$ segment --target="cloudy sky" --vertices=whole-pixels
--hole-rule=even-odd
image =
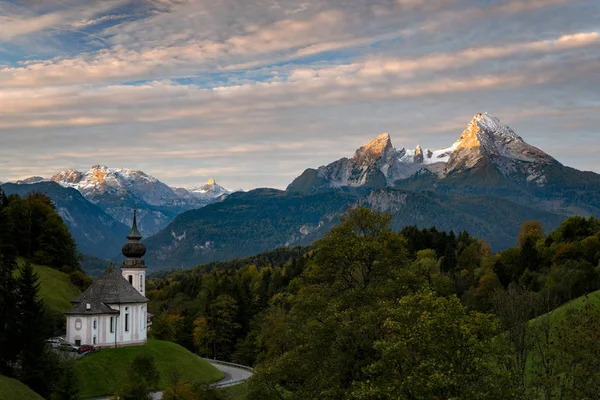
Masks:
[[[307,167],[317,167],[352,153],[381,132],[390,132],[395,147],[446,147],[455,140],[475,113],[487,111],[509,125],[522,137],[564,163],[580,169],[600,171],[600,2],[559,0],[115,0],[0,0],[0,182],[36,175],[48,176],[67,168],[86,170],[94,164],[140,169],[169,184],[193,186],[213,177],[227,188],[284,187]]]

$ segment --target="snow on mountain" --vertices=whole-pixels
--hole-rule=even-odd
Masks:
[[[172,188],[155,178],[141,171],[123,168],[111,168],[101,165],[96,165],[86,172],[82,172],[71,169],[56,174],[50,179],[62,186],[76,189],[88,200],[97,205],[114,218],[126,225],[130,225],[133,213],[133,204],[138,206],[138,226],[144,236],[152,235],[167,225],[175,216],[184,211],[199,208],[221,199],[223,195],[230,194],[227,190],[216,184],[213,179],[195,192],[180,188]]]
[[[233,193],[222,186],[216,183],[215,179],[211,178],[203,185],[197,187],[189,188],[172,188],[176,194],[185,199],[189,199],[212,200],[219,198],[221,196]]]
[[[448,147],[437,150],[422,149],[419,144],[414,150],[405,148],[394,149],[389,133],[382,133],[365,146],[359,148],[352,159],[344,158],[314,170],[307,170],[287,188],[294,190],[314,190],[333,187],[377,187],[392,186],[399,180],[405,179],[423,171],[432,173],[440,179],[455,171],[472,168],[482,159],[489,160],[505,175],[516,174],[525,174],[527,182],[533,182],[542,186],[545,181],[543,165],[556,164],[557,161],[542,151],[528,144],[509,127],[490,114],[476,114],[458,140]]]
[[[522,162],[540,164],[556,164],[556,160],[537,148],[528,144],[509,127],[496,118],[488,114],[476,114],[453,146],[455,149],[448,161],[445,170],[446,174],[453,170],[473,168],[482,158],[490,157],[497,160],[502,159],[506,162]]]
[[[103,196],[108,195],[124,199],[130,197],[134,200],[140,200],[150,205],[157,206],[171,205],[181,202],[181,198],[174,193],[167,185],[141,171],[122,168],[111,168],[101,165],[95,165],[88,171],[84,173],[71,169],[59,173],[50,179],[66,187],[73,187],[82,193],[86,198],[95,203],[99,202]]]
[[[19,184],[31,184],[43,182],[48,181],[49,180],[39,176],[32,176],[34,177],[25,178],[27,179],[13,181],[12,183]]]

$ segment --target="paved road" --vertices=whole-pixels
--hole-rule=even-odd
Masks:
[[[254,374],[251,371],[243,369],[228,365],[224,365],[213,361],[209,359],[205,359],[218,369],[224,373],[225,377],[220,381],[213,384],[219,388],[232,386],[240,383],[250,378]]]
[[[209,362],[218,369],[223,372],[224,378],[221,380],[212,384],[211,386],[221,388],[233,386],[239,384],[248,379],[253,375],[253,372],[230,365],[226,365],[214,360],[208,359],[203,359]],[[152,400],[161,400],[164,394],[160,392],[152,392]],[[99,398],[89,399],[90,400],[109,400],[108,396]]]

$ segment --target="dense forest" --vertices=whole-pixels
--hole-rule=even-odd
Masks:
[[[48,350],[45,340],[58,328],[64,331],[64,317],[59,313],[54,313],[46,307],[39,295],[40,282],[31,262],[43,264],[71,274],[72,279],[83,285],[88,284],[90,280],[81,273],[74,241],[50,199],[43,194],[33,193],[24,198],[14,195],[6,197],[0,189],[0,375],[16,378],[44,397],[60,400],[74,397],[65,397],[60,394],[73,393],[70,387],[74,386],[63,377],[73,377],[71,364],[60,361],[56,354]]]
[[[148,294],[155,317],[152,334],[161,339],[173,340],[202,355],[254,366],[258,372],[250,384],[250,399],[296,399],[317,398],[340,399],[448,399],[512,399],[517,398],[574,399],[599,398],[600,312],[591,304],[563,315],[561,322],[551,321],[549,311],[579,296],[600,289],[600,219],[576,217],[566,219],[557,230],[546,235],[538,221],[525,222],[513,248],[491,255],[490,246],[465,232],[458,233],[408,227],[398,234],[389,229],[390,216],[357,208],[342,218],[342,223],[311,247],[276,250],[256,257],[157,275],[148,281]]]

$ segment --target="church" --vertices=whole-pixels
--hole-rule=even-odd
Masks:
[[[146,266],[142,258],[147,250],[141,241],[142,237],[137,228],[137,212],[134,208],[134,216],[131,232],[127,235],[128,242],[122,247],[122,253],[126,257],[119,271],[111,265],[104,273],[77,298],[72,301],[74,307],[66,313],[66,341],[77,346],[86,345],[92,345],[98,348],[104,348],[143,345],[147,340],[148,319],[147,304],[149,300],[145,296],[145,282]]]

